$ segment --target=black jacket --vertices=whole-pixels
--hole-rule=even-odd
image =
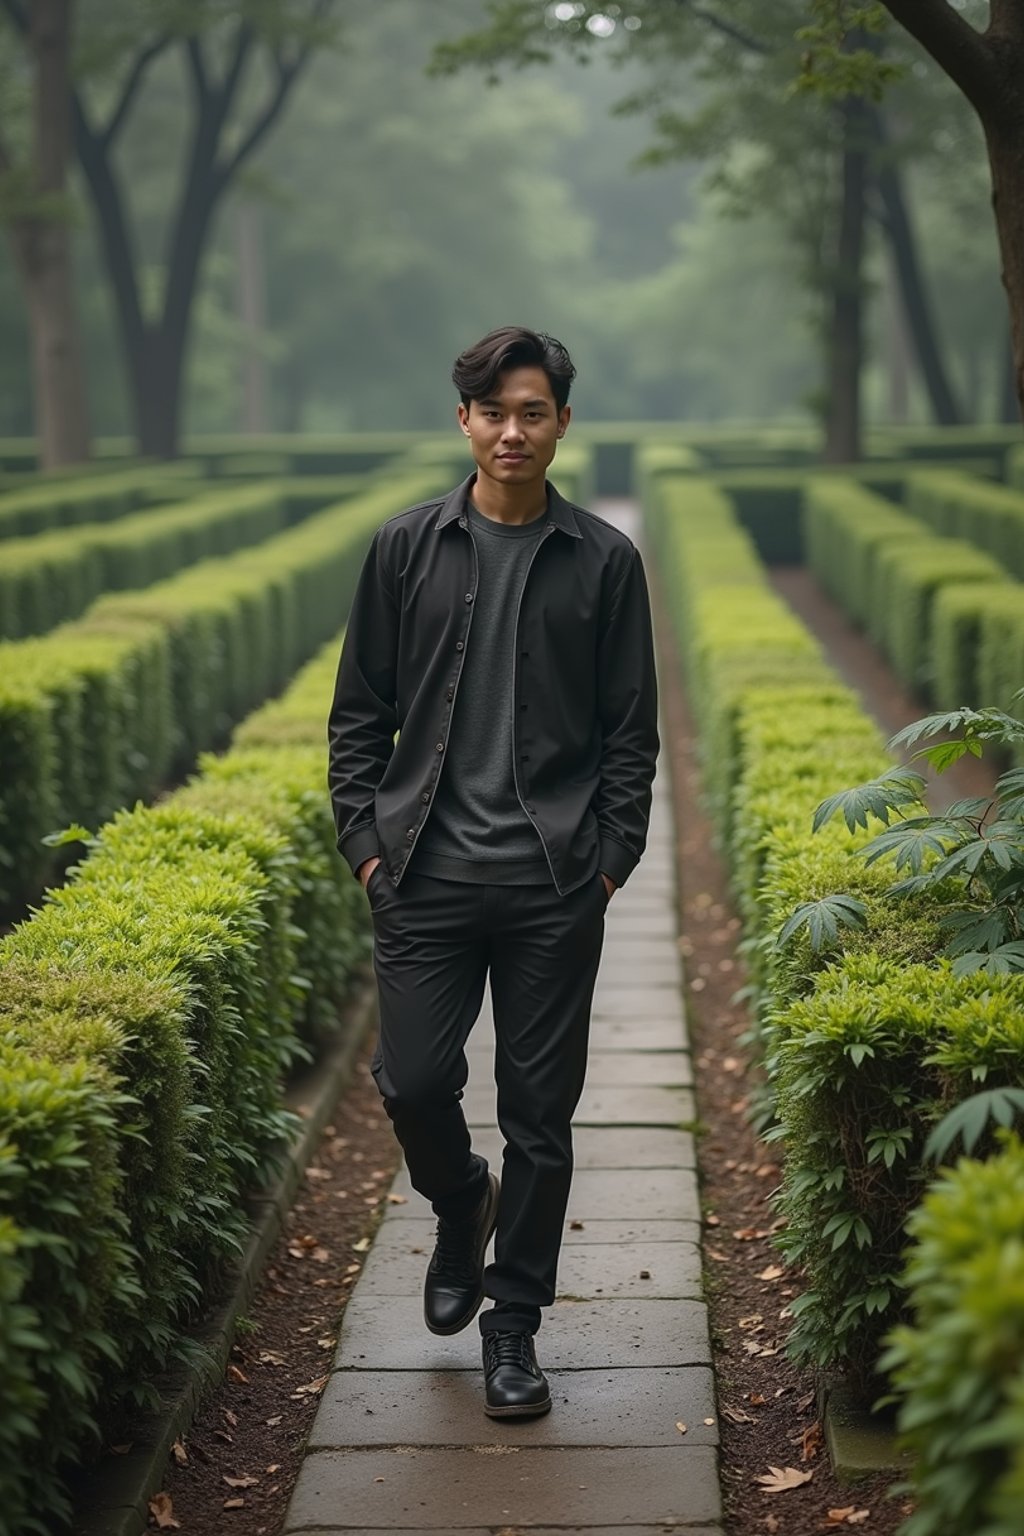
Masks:
[[[628,538],[600,518],[565,501],[549,483],[549,527],[537,544],[516,619],[514,773],[521,804],[539,833],[558,892],[564,895],[602,871],[621,886],[644,852],[658,744],[656,685],[648,593],[640,556]],[[383,523],[366,556],[351,609],[329,722],[329,784],[340,851],[355,872],[366,859],[377,855],[397,886],[431,807],[445,752],[471,629],[477,578],[476,549],[465,513],[473,476],[446,497],[423,503]]]

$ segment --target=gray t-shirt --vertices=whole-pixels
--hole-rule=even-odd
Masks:
[[[513,675],[516,619],[530,561],[549,522],[544,514],[523,525],[506,525],[487,518],[469,501],[466,508],[478,558],[479,578],[464,665],[459,681],[444,764],[428,819],[420,834],[409,865],[410,872],[469,882],[496,884],[549,884],[552,878],[540,838],[517,796],[513,771]]]

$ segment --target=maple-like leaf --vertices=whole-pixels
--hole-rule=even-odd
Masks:
[[[774,1493],[791,1490],[810,1481],[814,1475],[813,1469],[804,1471],[792,1467],[782,1468],[769,1465],[768,1473],[757,1477],[756,1481],[761,1485],[766,1493]]]

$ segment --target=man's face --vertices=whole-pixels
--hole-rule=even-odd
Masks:
[[[512,486],[525,485],[542,479],[554,457],[557,442],[567,427],[571,415],[569,405],[558,411],[547,374],[539,367],[518,367],[501,372],[492,396],[457,408],[460,426],[470,441],[474,459],[480,472],[495,481]]]

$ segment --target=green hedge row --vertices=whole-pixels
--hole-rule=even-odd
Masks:
[[[32,477],[31,481],[0,496],[0,540],[28,537],[53,529],[116,520],[144,507],[182,500],[194,490],[202,488],[194,467],[184,464],[157,466],[136,466],[100,474],[63,473],[52,477]]]
[[[761,558],[770,564],[799,564],[805,560],[803,504],[809,476],[861,485],[896,505],[904,501],[909,478],[921,469],[919,461],[883,459],[836,467],[817,464],[798,468],[763,468],[717,472],[710,478],[727,493],[741,523],[752,535]],[[981,472],[977,464],[967,460],[953,464],[975,475]],[[994,476],[998,466],[989,466]]]
[[[96,828],[122,805],[150,797],[167,778],[190,769],[200,751],[223,742],[232,724],[283,685],[296,668],[332,633],[345,613],[365,545],[381,519],[438,490],[436,475],[423,470],[375,484],[364,496],[322,512],[254,549],[204,562],[146,590],[103,596],[83,618],[39,638],[0,644],[0,875],[0,906],[13,911],[36,896],[55,866],[43,836],[70,823]]]
[[[806,1279],[805,1293],[791,1304],[793,1353],[820,1366],[844,1367],[857,1383],[878,1395],[874,1373],[883,1336],[903,1314],[902,1254],[906,1222],[924,1186],[923,1144],[932,1125],[948,1107],[974,1090],[978,1073],[991,1083],[1024,1083],[1024,981],[1019,977],[956,977],[937,956],[943,945],[941,893],[894,905],[887,899],[894,872],[882,862],[866,866],[856,853],[868,835],[831,821],[817,836],[810,830],[814,808],[829,794],[878,774],[889,765],[881,740],[853,694],[835,679],[810,636],[769,588],[751,543],[715,486],[694,478],[663,481],[644,513],[667,590],[702,744],[707,781],[747,931],[776,1135],[784,1141],[783,1246]],[[852,894],[867,908],[864,928],[839,928],[818,953],[805,933],[780,949],[777,936],[797,906],[838,893]]]
[[[1024,578],[1024,494],[1017,490],[985,483],[964,474],[940,470],[915,473],[908,478],[905,501],[908,511],[942,535],[963,540],[990,554],[1014,577]]]
[[[252,719],[224,758],[205,758],[195,779],[159,805],[118,812],[63,888],[0,944],[0,1247],[0,1487],[6,1532],[51,1532],[66,1513],[64,1475],[104,1438],[124,1439],[140,1406],[153,1401],[152,1377],[181,1349],[181,1333],[245,1238],[245,1195],[258,1186],[292,1120],[281,1111],[283,1078],[308,1043],[337,1027],[338,1010],[369,951],[364,896],[337,855],[325,774],[324,723],[340,646],[336,637],[279,703]]]
[[[884,1361],[901,1398],[899,1425],[912,1456],[911,1484],[916,1511],[901,1529],[901,1536],[1018,1536],[1024,1507],[1024,1146],[1010,1139],[999,1153],[985,1162],[962,1159],[955,1169],[945,1169],[908,1224],[914,1242],[907,1271],[913,1323],[896,1331]]]
[[[908,686],[937,699],[951,698],[952,689],[963,682],[962,661],[952,657],[948,635],[939,636],[936,618],[938,593],[970,587],[981,604],[1007,584],[1007,574],[992,557],[962,539],[946,538],[932,532],[927,525],[859,486],[813,477],[807,481],[804,503],[805,542],[809,564],[824,589],[864,628],[887,655],[897,675]],[[978,700],[976,681],[968,694],[955,699],[955,705]],[[940,609],[944,623],[950,610]]]
[[[275,483],[264,488],[221,490],[198,496],[183,504],[136,514],[111,522],[6,542],[0,563],[0,639],[18,639],[40,634],[81,614],[103,592],[147,587],[182,568],[260,542],[284,530],[287,510]]]

